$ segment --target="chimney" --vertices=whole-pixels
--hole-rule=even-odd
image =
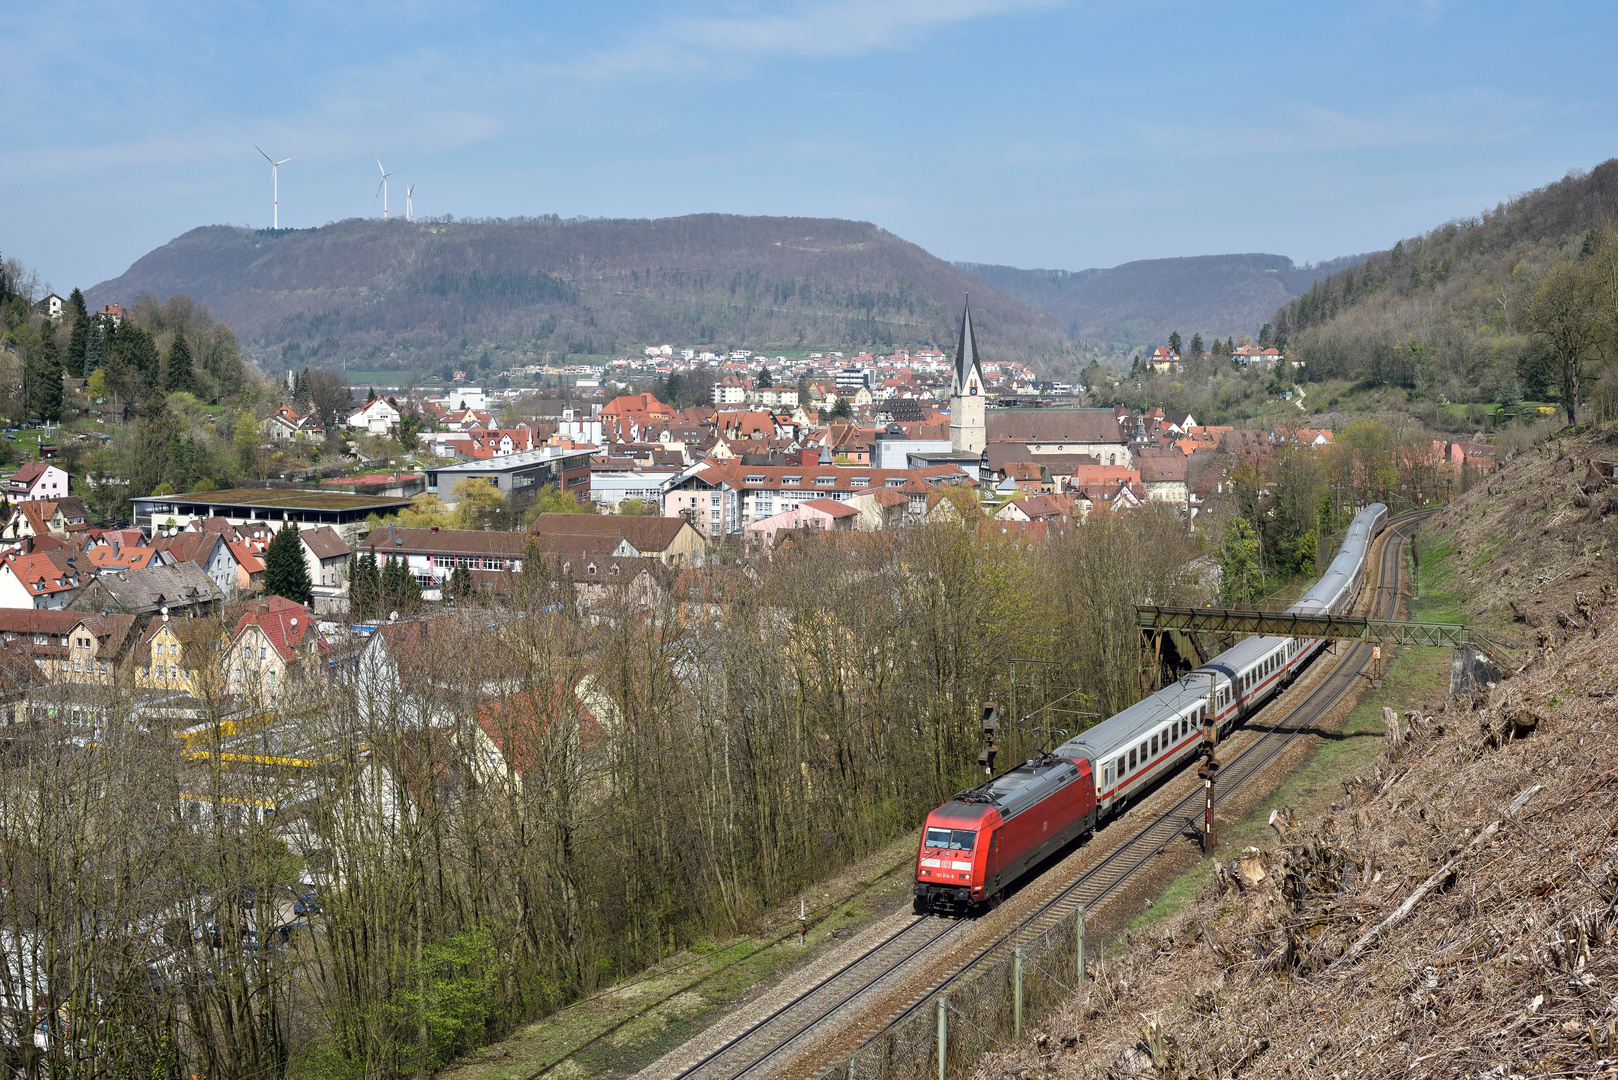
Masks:
[[[395,525],[389,522],[387,535],[389,542],[397,543],[395,536]]]

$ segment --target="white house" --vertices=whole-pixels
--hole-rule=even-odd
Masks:
[[[27,555],[17,554],[0,561],[0,608],[57,610],[66,607],[81,584],[80,575],[73,569],[63,570],[44,554]]]
[[[350,427],[363,430],[372,435],[387,435],[397,426],[401,419],[401,412],[384,398],[378,398],[362,409],[349,416],[348,423]]]
[[[66,307],[66,301],[52,291],[34,305],[31,310],[53,320],[60,319]]]
[[[11,503],[46,500],[57,500],[70,495],[68,472],[52,464],[35,461],[26,463],[7,481],[6,498]]]

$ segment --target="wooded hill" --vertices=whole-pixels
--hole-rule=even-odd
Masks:
[[[261,230],[214,225],[193,230],[139,259],[125,274],[87,291],[91,306],[183,292],[211,308],[233,328],[250,353],[271,368],[320,367],[400,368],[446,374],[452,367],[480,373],[572,355],[623,353],[648,342],[771,350],[910,346],[952,348],[963,297],[972,288],[978,339],[986,356],[1041,365],[1065,356],[1068,346],[1055,321],[872,224],[842,220],[707,214],[658,220],[530,218],[455,222],[352,219],[309,230]]]
[[[1611,243],[1610,225],[1618,215],[1618,160],[1611,160],[1501,204],[1477,217],[1455,220],[1332,274],[1278,309],[1272,319],[1279,336],[1290,339],[1290,354],[1306,361],[1309,379],[1348,378],[1376,386],[1405,386],[1416,399],[1492,402],[1525,396],[1539,401],[1559,393],[1558,346],[1535,315],[1534,304],[1554,267],[1589,259],[1603,243]],[[1605,358],[1618,344],[1615,325],[1585,345],[1583,361]],[[1581,371],[1582,394],[1590,394],[1594,364]]]
[[[956,266],[993,286],[1059,318],[1064,332],[1105,354],[1121,354],[1165,344],[1170,333],[1178,330],[1187,341],[1195,333],[1225,337],[1256,333],[1278,305],[1305,292],[1316,279],[1360,262],[1363,256],[1351,256],[1316,265],[1298,266],[1288,257],[1270,254],[1233,254],[1135,261],[1108,269],[1066,271],[965,263]]]

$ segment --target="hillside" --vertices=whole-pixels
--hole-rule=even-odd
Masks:
[[[1539,400],[1556,393],[1558,381],[1549,343],[1535,334],[1531,304],[1547,272],[1558,264],[1587,255],[1589,233],[1618,219],[1618,160],[1608,160],[1587,173],[1577,172],[1474,217],[1450,222],[1326,277],[1303,295],[1280,306],[1269,320],[1290,339],[1290,354],[1306,361],[1310,379],[1344,378],[1409,389],[1417,399],[1491,403],[1516,394]]]
[[[1100,347],[1103,352],[1121,353],[1165,343],[1170,332],[1177,329],[1188,342],[1193,333],[1225,337],[1245,333],[1253,336],[1279,305],[1307,290],[1315,279],[1360,262],[1363,256],[1351,256],[1315,266],[1297,266],[1286,256],[1266,254],[1235,254],[1135,261],[1111,268],[1077,271],[1030,269],[957,262],[959,268],[1036,308],[1056,315],[1069,335]]]
[[[198,227],[139,259],[124,275],[88,290],[90,304],[129,303],[138,295],[184,293],[207,305],[230,325],[252,354],[272,369],[297,365],[487,371],[574,354],[610,354],[660,342],[759,350],[907,346],[950,347],[964,294],[976,284],[970,276],[872,224],[842,220],[698,215],[673,219],[564,221],[553,217],[461,222],[352,219],[309,230],[254,230],[223,226]],[[1039,364],[1060,358],[1068,346],[1054,321],[999,291],[976,286],[973,299],[980,344],[988,356]]]

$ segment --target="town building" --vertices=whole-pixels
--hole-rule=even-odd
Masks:
[[[751,466],[735,462],[704,461],[684,471],[664,491],[665,515],[682,515],[710,541],[742,532],[747,524],[768,518],[804,502],[823,498],[846,501],[866,492],[885,488],[899,491],[911,504],[910,510],[918,515],[925,512],[926,496],[940,487],[957,484],[975,484],[975,480],[953,464],[916,469],[896,470],[826,466]]]
[[[57,500],[70,495],[70,481],[68,473],[56,465],[46,462],[32,461],[23,464],[13,476],[6,481],[6,500],[12,504],[40,500]]]
[[[454,502],[453,489],[462,480],[483,480],[497,487],[503,496],[534,496],[541,487],[554,486],[573,492],[582,502],[590,499],[590,458],[595,451],[589,447],[579,449],[547,446],[531,451],[435,468],[426,469],[426,491],[448,502]]]
[[[401,419],[401,411],[385,398],[377,398],[349,416],[347,422],[349,427],[373,435],[386,436],[396,429]]]
[[[543,552],[566,552],[627,558],[640,557],[652,559],[664,565],[679,567],[701,565],[707,548],[703,538],[685,518],[677,516],[562,514],[540,514],[529,528]]]
[[[299,681],[312,678],[321,667],[318,661],[322,643],[311,612],[304,606],[278,596],[271,596],[240,616],[223,657],[231,669],[226,681],[227,693],[259,700],[272,705],[285,701],[296,693]]]
[[[1084,454],[1105,465],[1131,468],[1132,460],[1128,437],[1112,409],[1055,409],[1018,408],[995,410],[987,419],[988,444],[1015,444],[1022,447],[1016,460],[1038,461],[1044,454]]]
[[[145,496],[132,499],[135,525],[150,537],[158,529],[183,527],[192,518],[220,517],[236,528],[258,523],[275,528],[289,521],[301,529],[331,526],[352,547],[369,515],[386,516],[412,506],[411,499],[398,497],[362,496],[320,491],[296,491],[261,489],[232,489],[217,492]]]

